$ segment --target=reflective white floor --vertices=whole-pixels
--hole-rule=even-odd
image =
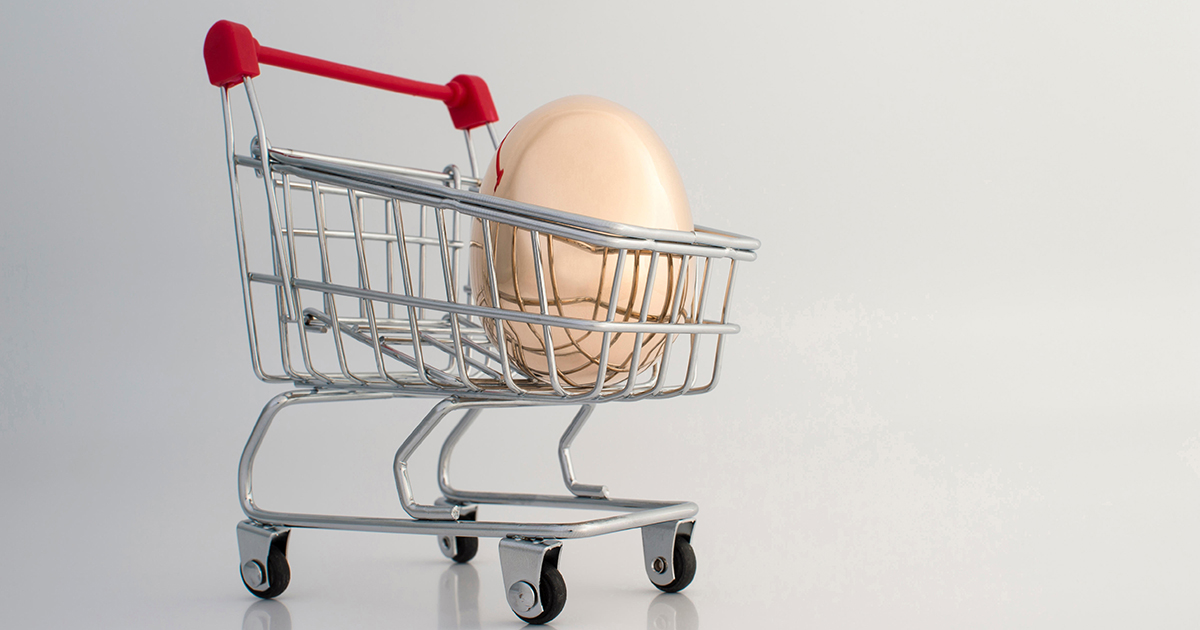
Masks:
[[[469,567],[450,567],[431,538],[297,530],[291,540],[292,585],[275,603],[259,603],[238,580],[236,463],[256,413],[279,390],[253,380],[247,350],[216,90],[206,82],[200,47],[209,25],[222,18],[247,24],[263,44],[435,82],[466,72],[488,80],[506,129],[528,111],[568,93],[610,97],[650,121],[674,154],[699,223],[761,238],[760,259],[739,269],[731,317],[743,330],[729,341],[720,386],[708,396],[600,407],[572,451],[581,481],[607,484],[616,496],[696,501],[698,576],[683,594],[663,596],[645,578],[636,531],[565,543],[560,563],[570,596],[556,628],[1180,628],[1200,623],[1200,33],[1200,3],[1131,0],[774,2],[426,3],[373,0],[111,2],[8,2],[0,26],[3,214],[0,299],[0,629],[521,628],[505,601],[494,539]],[[397,516],[391,455],[432,401],[404,402],[377,412],[330,406],[280,417],[255,473],[263,508]],[[326,153],[436,169],[464,159],[462,140],[439,107],[264,72],[258,94],[271,114],[272,142]],[[554,448],[571,412],[558,417],[482,419],[456,450],[456,480],[463,488],[555,493],[561,485]],[[412,460],[418,495],[432,501],[435,447]]]
[[[1173,416],[1162,408],[1147,416],[1116,414],[1040,427],[1015,424],[968,437],[948,426],[898,432],[883,424],[815,433],[780,483],[750,474],[703,473],[712,453],[693,451],[694,497],[702,505],[694,540],[700,566],[694,584],[681,594],[663,595],[649,585],[641,566],[641,542],[636,531],[565,543],[560,564],[570,594],[564,612],[551,626],[562,628],[830,627],[948,628],[1192,626],[1200,611],[1200,434],[1190,413]],[[5,514],[0,523],[0,619],[11,628],[520,628],[504,599],[495,540],[485,540],[471,565],[452,565],[439,554],[433,537],[295,530],[290,540],[291,587],[275,602],[261,602],[245,591],[237,576],[234,525],[240,519],[226,475],[205,472],[219,456],[209,452],[191,472],[208,476],[192,484],[175,477],[168,492],[151,477],[139,479],[140,465],[166,466],[164,453],[123,464],[69,448],[65,459],[46,446],[43,467],[27,458],[22,478],[40,483],[5,487]],[[787,448],[765,442],[757,455],[734,453],[733,465],[744,473],[788,454]],[[606,476],[618,487],[637,487],[636,472]],[[96,440],[97,453],[118,453],[119,442]],[[484,507],[482,517],[510,519],[511,514]],[[270,507],[288,503],[280,491]],[[668,437],[646,429],[657,443]],[[81,471],[65,464],[78,456]]]
[[[515,620],[496,615],[500,611],[481,609],[481,599],[493,604],[494,597],[481,597],[481,573],[489,574],[469,564],[461,565],[446,566],[436,577],[436,607],[436,619],[431,618],[430,611],[405,611],[390,624],[381,620],[380,626],[396,625],[404,627],[435,627],[441,630],[463,630],[520,625]],[[562,616],[556,621],[559,626],[576,627],[640,627],[632,612],[644,611],[645,627],[651,630],[694,630],[700,626],[700,618],[696,606],[686,594],[657,593],[647,590],[644,597],[638,598],[631,595],[608,600],[610,614],[597,616],[589,621],[578,614]],[[290,607],[282,597],[278,600],[261,600],[248,603],[242,621],[242,630],[288,630],[292,628],[317,627],[311,622],[328,614],[317,606],[294,602]],[[351,619],[340,618],[336,625],[342,625],[358,616],[350,615]],[[644,606],[635,606],[635,600],[644,600]],[[490,582],[482,587],[498,587]],[[422,575],[433,572],[419,570]],[[544,627],[553,628],[555,622]],[[367,622],[367,616],[358,619]]]
[[[444,569],[438,583],[436,628],[440,630],[469,630],[484,628],[479,605],[480,593],[479,572],[471,565],[455,565]],[[700,618],[694,603],[683,593],[670,594],[661,593],[650,598],[645,610],[645,621],[647,630],[694,630],[700,626]],[[259,600],[247,606],[242,622],[242,630],[290,630],[294,627],[292,611],[282,600]],[[572,626],[589,625],[597,627],[614,627],[615,621],[610,619],[594,624],[572,624]],[[302,621],[297,627],[309,626]],[[512,625],[497,622],[497,626]],[[554,627],[553,623],[544,627]]]

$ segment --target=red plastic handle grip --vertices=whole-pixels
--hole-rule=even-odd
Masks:
[[[458,75],[445,85],[421,82],[318,59],[267,47],[261,46],[245,26],[221,19],[208,30],[204,45],[204,55],[210,82],[216,86],[230,87],[241,83],[244,77],[257,77],[260,73],[260,63],[390,91],[442,101],[447,107],[455,127],[459,129],[471,129],[499,119],[487,85],[481,78],[471,75]]]

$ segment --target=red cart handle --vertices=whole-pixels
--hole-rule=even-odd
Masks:
[[[488,88],[483,79],[472,75],[458,75],[445,85],[421,82],[309,57],[260,45],[244,25],[222,20],[215,23],[207,33],[203,50],[210,82],[215,86],[230,87],[241,83],[244,77],[257,77],[260,73],[260,63],[395,92],[442,101],[448,108],[454,126],[458,129],[471,129],[499,119]]]

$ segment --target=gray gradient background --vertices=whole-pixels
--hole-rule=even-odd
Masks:
[[[1200,7],[1191,2],[924,2],[636,4],[330,3],[46,3],[1,9],[4,227],[0,272],[0,627],[190,627],[295,627],[517,627],[504,603],[494,543],[486,541],[471,573],[451,572],[428,538],[299,531],[292,539],[293,584],[276,607],[256,607],[237,579],[235,467],[241,446],[262,403],[279,390],[255,381],[248,366],[224,166],[217,90],[206,83],[200,50],[208,25],[220,18],[246,23],[264,44],[440,83],[463,71],[488,79],[506,127],[543,102],[575,92],[602,95],[637,111],[656,128],[677,159],[698,222],[760,237],[760,259],[743,269],[723,385],[711,395],[669,402],[603,405],[575,451],[580,475],[621,495],[690,498],[702,506],[696,537],[701,573],[684,596],[657,598],[642,573],[636,532],[567,544],[562,563],[571,594],[559,628],[682,627],[1066,627],[1194,626],[1200,606],[1200,225]],[[421,401],[296,413],[264,448],[259,488],[268,507],[396,514],[390,454],[427,404]],[[438,106],[267,70],[258,86],[278,144],[431,167],[461,160],[460,139]],[[488,421],[462,445],[463,485],[551,490],[557,482],[553,446],[566,418],[545,414]],[[432,491],[432,456],[417,460],[418,493]],[[455,606],[446,583],[480,583]]]

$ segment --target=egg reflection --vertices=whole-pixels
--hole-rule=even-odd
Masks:
[[[683,183],[665,146],[647,123],[625,108],[598,97],[575,96],[553,101],[520,120],[505,138],[484,175],[480,192],[585,216],[653,228],[688,231],[694,229]],[[610,316],[617,322],[642,321],[657,323],[681,321],[694,311],[689,304],[694,264],[685,264],[682,256],[662,254],[629,250],[618,274],[619,251],[561,237],[539,234],[535,245],[530,231],[490,222],[485,240],[484,222],[476,220],[472,229],[470,271],[474,300],[479,305],[540,314],[543,295],[549,315],[602,322]],[[595,386],[603,363],[607,385],[652,367],[661,359],[666,334],[644,334],[636,359],[634,333],[611,334],[606,358],[604,334],[580,329],[503,321],[502,328],[508,359],[525,374],[546,383],[555,371],[564,386],[578,388]],[[488,335],[495,343],[499,333],[494,320],[483,320]],[[540,292],[537,258],[543,271]]]

